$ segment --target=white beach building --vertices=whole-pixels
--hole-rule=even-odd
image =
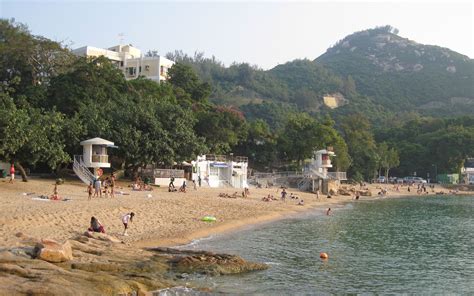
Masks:
[[[197,156],[197,160],[192,162],[193,168],[192,178],[195,180],[201,179],[202,184],[211,187],[223,187],[244,188],[248,187],[247,179],[248,159],[247,157],[238,156],[210,155]]]
[[[113,142],[101,138],[95,137],[97,138],[90,139],[80,142],[83,147],[83,155],[75,155],[74,158],[73,169],[76,174],[84,183],[88,184],[97,178],[101,176],[102,172],[101,168],[110,168],[110,165],[107,152],[107,147],[116,147]],[[89,168],[93,168],[93,172],[90,171]]]
[[[470,184],[474,185],[474,158],[468,158],[465,162],[463,168],[461,168],[461,173],[463,182],[466,184]]]
[[[159,82],[168,79],[168,70],[173,66],[174,62],[164,57],[157,55],[158,56],[147,57],[142,54],[141,50],[130,45],[118,45],[106,49],[89,46],[78,48],[72,51],[75,55],[89,57],[95,57],[104,56],[117,66],[124,74],[126,79],[134,79],[140,76],[144,76],[149,79]]]

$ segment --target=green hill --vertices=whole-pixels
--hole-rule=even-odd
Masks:
[[[265,71],[249,64],[236,64],[226,67],[214,58],[205,58],[203,54],[197,53],[192,57],[180,52],[168,54],[168,58],[191,65],[204,80],[210,82],[213,88],[211,100],[218,104],[240,106],[255,116],[255,105],[265,102],[283,106],[287,105],[312,113],[329,113],[335,116],[358,112],[365,114],[374,121],[382,121],[389,116],[393,117],[405,113],[416,113],[438,117],[470,114],[474,113],[474,61],[463,55],[442,47],[420,44],[397,35],[397,30],[388,26],[353,33],[337,43],[315,60],[294,60]]]
[[[397,35],[397,30],[387,26],[355,33],[346,37],[314,61],[326,67],[342,77],[350,76],[355,80],[357,92],[373,98],[376,102],[393,111],[415,110],[423,114],[427,114],[436,116],[470,114],[474,113],[474,61],[465,56],[445,48],[437,46],[419,44],[415,42]]]

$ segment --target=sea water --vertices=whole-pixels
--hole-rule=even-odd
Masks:
[[[267,270],[240,275],[197,278],[188,278],[195,286],[212,287],[213,292],[226,294],[259,295],[363,294],[371,293],[376,294],[474,294],[474,196],[432,196],[428,197],[395,198],[372,201],[357,201],[331,210],[333,215],[326,216],[323,208],[298,217],[274,222],[243,230],[198,241],[183,248],[238,254],[248,260],[266,262],[271,267]],[[320,251],[328,253],[329,259],[324,261],[319,258]]]

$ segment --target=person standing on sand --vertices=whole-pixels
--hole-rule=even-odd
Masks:
[[[9,183],[12,183],[13,184],[15,176],[15,172],[14,163],[12,163],[10,169],[10,179]]]
[[[316,190],[316,198],[319,199],[320,198],[319,195],[319,190],[320,189]]]
[[[97,178],[94,182],[95,191],[94,194],[93,198],[94,197],[102,197],[101,186],[101,181],[98,179]]]
[[[122,217],[122,222],[124,226],[124,230],[123,234],[124,236],[128,236],[127,231],[128,227],[128,223],[131,222],[132,222],[134,215],[135,215],[134,212],[130,212],[132,213],[126,214]]]
[[[285,189],[284,187],[281,193],[281,200],[284,201],[285,201],[287,193]]]
[[[114,173],[112,173],[110,177],[109,183],[110,187],[110,197],[112,198],[114,197],[115,180],[116,179]]]
[[[174,180],[175,180],[174,176],[172,175],[170,178],[169,188],[173,188],[174,189],[175,188],[174,184]]]
[[[88,193],[88,200],[91,200],[93,193],[93,182],[89,182],[91,183],[89,184],[87,189]]]

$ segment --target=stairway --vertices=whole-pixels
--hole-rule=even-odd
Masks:
[[[95,177],[94,176],[84,164],[83,160],[82,155],[75,155],[74,158],[73,169],[76,174],[84,183],[88,185],[94,181]]]

